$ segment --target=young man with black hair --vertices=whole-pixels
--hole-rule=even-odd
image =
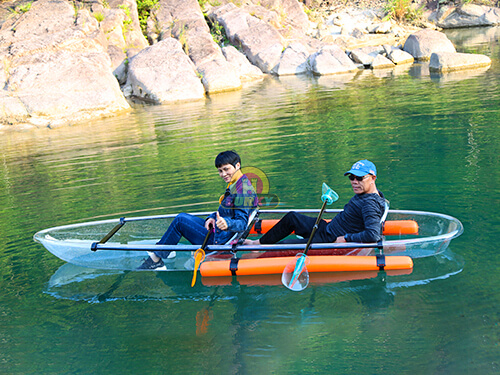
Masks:
[[[218,210],[210,215],[205,219],[185,213],[177,215],[165,233],[157,244],[176,245],[183,236],[192,244],[197,244],[201,245],[211,227],[215,229],[208,239],[208,244],[224,244],[237,232],[244,231],[247,226],[250,213],[257,207],[257,196],[250,180],[241,171],[241,158],[235,151],[225,151],[218,154],[215,160],[215,165],[221,178],[227,183],[225,194],[220,197]],[[156,251],[149,253],[149,258],[137,269],[165,269],[163,259],[175,257],[175,251]]]

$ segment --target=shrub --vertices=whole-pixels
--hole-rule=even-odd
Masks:
[[[422,10],[425,5],[425,3],[421,8],[415,9],[411,6],[413,0],[387,0],[387,1],[384,7],[387,14],[384,20],[396,19],[394,20],[402,21],[406,20],[409,21],[416,19],[422,14]]]
[[[156,9],[159,5],[159,3],[158,5],[159,0],[137,0],[138,16],[141,29],[142,33],[146,36],[147,36],[147,21],[150,14],[152,10]]]

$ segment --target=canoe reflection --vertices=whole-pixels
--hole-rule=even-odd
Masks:
[[[213,301],[214,289],[218,290],[217,299],[236,299],[242,287],[255,288],[258,298],[286,296],[289,292],[281,283],[281,275],[242,276],[226,277],[201,277],[195,286],[191,287],[192,273],[183,271],[161,272],[140,272],[107,270],[86,268],[67,263],[60,267],[50,279],[44,291],[55,298],[85,301],[92,303],[121,300],[139,301],[152,300],[170,300]],[[409,287],[426,284],[436,280],[450,277],[461,272],[463,268],[463,260],[448,250],[438,255],[416,260],[413,270],[320,273],[311,273],[310,286],[300,294],[307,293],[307,290],[316,287],[327,293],[345,292],[350,289],[354,291],[380,289],[376,292],[391,295],[396,294],[398,288]]]

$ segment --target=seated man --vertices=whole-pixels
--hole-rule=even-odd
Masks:
[[[349,177],[355,196],[344,206],[344,210],[338,214],[328,223],[324,220],[320,221],[313,242],[320,243],[327,243],[362,242],[366,243],[377,242],[382,238],[381,220],[385,209],[385,200],[383,195],[376,187],[375,181],[377,177],[376,166],[368,160],[362,160],[355,163],[344,175]],[[246,240],[244,244],[273,244],[282,240],[293,232],[307,240],[311,234],[316,218],[297,213],[293,211],[286,214],[281,220],[259,239],[254,241]]]
[[[208,240],[207,244],[224,244],[237,232],[244,231],[247,226],[250,213],[257,207],[257,197],[254,189],[248,177],[241,172],[241,160],[238,154],[232,150],[219,153],[215,160],[215,165],[221,178],[228,184],[225,193],[219,198],[220,205],[217,211],[208,216],[205,220],[199,217],[183,213],[176,216],[165,233],[157,244],[163,244],[176,245],[183,236],[192,244],[202,244],[210,228],[216,228]],[[149,253],[150,257],[137,269],[156,269],[164,266],[162,258],[172,257],[171,251],[157,251]]]

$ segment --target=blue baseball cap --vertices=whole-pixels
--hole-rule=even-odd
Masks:
[[[345,173],[344,172],[344,176],[351,174],[361,177],[366,175],[369,174],[376,176],[377,174],[375,165],[371,162],[367,160],[361,160],[355,163],[354,163],[350,170]]]

